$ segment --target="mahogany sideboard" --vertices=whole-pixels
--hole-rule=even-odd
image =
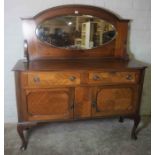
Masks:
[[[129,20],[124,20],[119,18],[115,15],[107,10],[91,6],[79,5],[66,5],[52,8],[44,11],[31,18],[22,18],[24,37],[24,51],[26,60],[19,60],[13,69],[15,73],[16,93],[18,117],[17,130],[22,141],[22,149],[27,149],[27,139],[25,138],[24,131],[43,122],[64,121],[84,120],[108,117],[119,117],[122,122],[124,117],[134,119],[134,125],[132,129],[131,136],[133,139],[137,139],[136,129],[140,121],[139,111],[140,107],[143,84],[145,70],[146,66],[139,63],[135,60],[129,60],[127,52],[127,42],[128,26]]]

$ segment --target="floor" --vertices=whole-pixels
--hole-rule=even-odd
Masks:
[[[26,151],[19,151],[20,144],[20,140],[16,132],[16,124],[5,124],[5,155],[150,155],[151,143],[151,131],[150,118],[144,117],[139,125],[138,130],[139,131],[138,136],[138,140],[131,140],[130,135],[131,129],[133,125],[133,121],[126,118],[123,123],[118,122],[118,119],[107,119],[88,121],[84,121],[64,123],[53,123],[49,125],[45,125],[34,129],[30,131],[29,138],[29,142],[28,147]]]

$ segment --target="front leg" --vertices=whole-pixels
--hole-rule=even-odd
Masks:
[[[137,138],[136,130],[140,121],[140,117],[141,116],[137,115],[133,117],[134,121],[134,124],[131,135],[131,138],[136,140]]]
[[[36,126],[36,123],[22,122],[23,123],[18,123],[17,126],[17,131],[21,139],[22,143],[21,147],[19,148],[22,150],[26,150],[28,142],[26,138],[25,139],[24,130],[26,130],[34,126],[35,124]]]
[[[17,124],[17,131],[22,141],[22,144],[20,148],[21,150],[25,150],[27,147],[27,140],[25,139],[24,132],[25,129],[23,125],[19,124]]]

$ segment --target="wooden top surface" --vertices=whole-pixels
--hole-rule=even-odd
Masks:
[[[45,60],[41,60],[33,61],[29,62],[29,63],[24,60],[19,60],[16,64],[13,69],[13,71],[55,71],[80,70],[78,71],[87,70],[113,70],[136,69],[143,69],[147,67],[143,62],[143,64],[137,61],[133,60],[128,61],[120,60],[103,60],[105,59],[99,60],[100,59],[96,60]]]

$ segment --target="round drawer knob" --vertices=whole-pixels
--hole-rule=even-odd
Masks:
[[[93,78],[93,80],[100,80],[100,77],[98,75],[94,75]]]
[[[71,81],[75,81],[76,79],[76,77],[74,76],[70,76],[69,79]]]
[[[131,74],[128,74],[126,77],[127,80],[132,80],[133,78]]]
[[[39,83],[40,82],[40,78],[36,76],[36,77],[33,78],[33,79],[35,83]]]

